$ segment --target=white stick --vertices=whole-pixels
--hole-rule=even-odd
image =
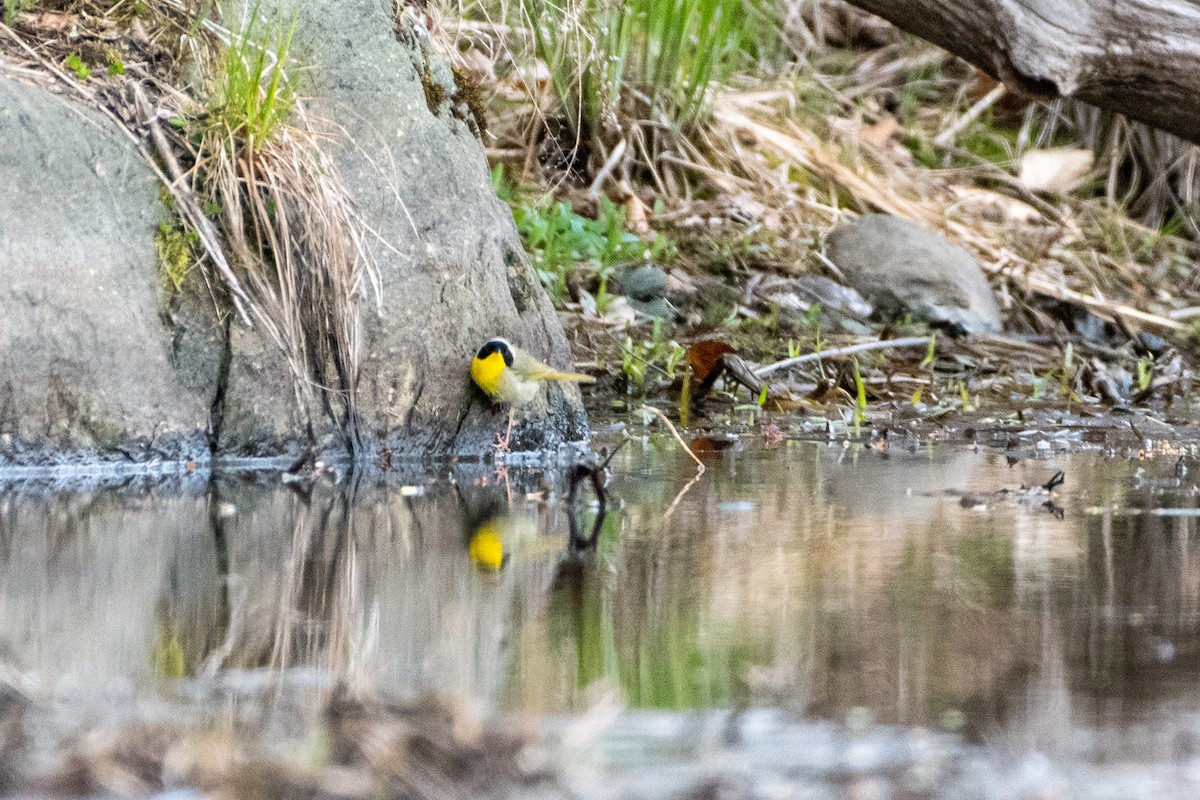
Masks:
[[[829,358],[839,357],[867,351],[924,345],[928,344],[930,336],[915,336],[909,337],[869,342],[808,354],[787,359],[767,365],[754,370],[755,377],[763,377],[781,369],[799,364]]]
[[[956,135],[968,126],[1007,92],[1006,87],[1002,82],[978,101],[953,123],[935,137],[934,144],[940,147],[947,147],[952,144]]]

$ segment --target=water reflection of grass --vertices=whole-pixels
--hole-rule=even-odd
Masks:
[[[774,470],[753,459],[739,466],[745,471],[736,477],[729,470],[732,458],[694,487],[673,517],[664,520],[664,512],[694,470],[675,450],[651,446],[639,454],[637,464],[617,465],[618,473],[643,472],[616,491],[625,506],[606,521],[595,564],[561,569],[550,591],[543,622],[525,621],[511,663],[504,703],[527,703],[536,692],[535,704],[576,706],[587,699],[585,689],[597,683],[617,691],[622,702],[632,706],[677,709],[723,706],[750,700],[748,673],[757,665],[771,665],[782,636],[794,636],[796,628],[783,625],[780,600],[791,595],[791,578],[784,576],[784,589],[769,603],[767,584],[762,597],[749,598],[745,588],[758,582],[748,576],[757,569],[752,546],[748,552],[739,541],[758,528],[759,512],[733,512],[728,524],[716,524],[722,504],[733,500],[751,506],[761,469]],[[814,505],[809,481],[798,478],[796,489],[776,496],[801,520],[804,507]],[[787,538],[774,510],[762,514],[771,538]],[[817,462],[804,455],[805,470]]]
[[[551,590],[546,631],[548,654],[560,664],[561,673],[573,674],[575,688],[584,689],[597,683],[619,689],[622,700],[631,706],[676,709],[699,708],[727,705],[746,700],[746,673],[755,656],[767,656],[769,648],[755,642],[737,626],[705,620],[703,605],[687,593],[665,593],[666,605],[655,609],[630,608],[604,580],[604,566],[574,565],[560,572]]]
[[[980,535],[959,537],[954,544],[954,598],[956,602],[972,608],[1006,609],[1012,606],[1015,581],[1015,567],[1012,536],[989,532]]]

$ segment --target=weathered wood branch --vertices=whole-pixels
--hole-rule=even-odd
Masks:
[[[1070,97],[1126,115],[1200,144],[1200,0],[933,0],[850,0],[853,4],[885,18],[897,26],[952,51],[1017,91],[1045,98]]]

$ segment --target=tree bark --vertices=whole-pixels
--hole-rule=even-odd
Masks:
[[[1070,97],[1129,116],[1195,143],[1200,143],[1200,0],[850,0],[853,4],[885,18],[897,26],[953,52],[1019,92],[1045,98]]]

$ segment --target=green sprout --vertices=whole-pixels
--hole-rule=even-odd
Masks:
[[[91,76],[91,70],[83,61],[78,53],[72,52],[67,57],[64,62],[65,67],[75,73],[79,80],[85,81]]]

